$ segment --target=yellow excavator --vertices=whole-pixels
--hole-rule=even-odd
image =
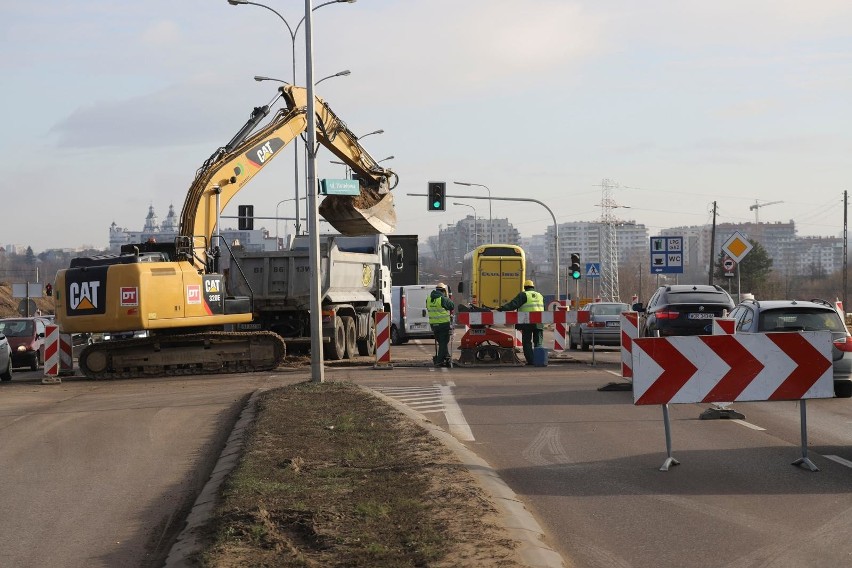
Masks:
[[[183,206],[179,231],[173,243],[143,243],[122,246],[121,254],[74,258],[69,268],[58,271],[54,291],[57,324],[63,333],[130,333],[134,338],[89,344],[80,354],[79,365],[84,375],[91,378],[118,378],[260,371],[274,369],[284,360],[286,349],[282,338],[273,332],[225,332],[224,325],[251,322],[253,315],[252,296],[231,296],[226,288],[219,260],[228,244],[216,234],[221,212],[246,183],[307,128],[307,90],[285,84],[269,104],[255,108],[247,122],[225,147],[217,149],[197,172]],[[321,98],[316,97],[317,140],[349,166],[360,183],[359,196],[326,196],[318,209],[323,218],[344,235],[389,233],[395,229],[396,218],[391,191],[399,181],[395,173],[382,167],[363,149],[356,137]],[[258,127],[280,98],[285,102],[266,125]],[[229,270],[241,270],[232,260]]]

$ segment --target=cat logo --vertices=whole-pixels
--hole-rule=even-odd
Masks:
[[[101,285],[101,281],[84,281],[82,282],[74,282],[70,283],[68,295],[69,306],[73,310],[98,310],[98,290]]]
[[[204,285],[206,293],[216,293],[220,292],[220,281],[217,279],[205,279]]]

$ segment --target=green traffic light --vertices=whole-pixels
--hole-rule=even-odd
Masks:
[[[439,209],[441,204],[440,201],[434,201],[433,204],[433,208],[435,209]]]
[[[575,270],[575,271],[572,272],[572,278],[575,279],[580,279],[581,277],[581,276],[580,272]]]

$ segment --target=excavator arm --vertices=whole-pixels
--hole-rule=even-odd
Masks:
[[[186,197],[181,215],[180,236],[191,240],[196,264],[206,264],[206,256],[219,214],[243,187],[288,144],[307,129],[307,94],[304,88],[287,85],[278,89],[286,107],[277,111],[270,122],[258,130],[258,125],[266,117],[277,98],[268,105],[256,108],[247,122],[226,146],[218,149],[199,169]],[[317,97],[315,106],[317,118],[319,142],[349,166],[359,179],[362,193],[358,196],[327,196],[320,207],[320,213],[336,229],[345,235],[387,233],[395,230],[396,216],[390,191],[396,185],[397,177],[392,171],[381,167],[359,143],[357,138],[335,114],[323,100]]]

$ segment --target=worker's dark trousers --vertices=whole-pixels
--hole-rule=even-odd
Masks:
[[[543,329],[540,329],[537,324],[521,324],[516,326],[521,332],[524,356],[528,364],[534,364],[534,347],[541,347],[543,343]]]
[[[438,348],[437,354],[433,359],[433,364],[438,365],[445,361],[449,356],[448,347],[451,331],[449,323],[445,324],[437,324],[431,326],[433,331]]]

